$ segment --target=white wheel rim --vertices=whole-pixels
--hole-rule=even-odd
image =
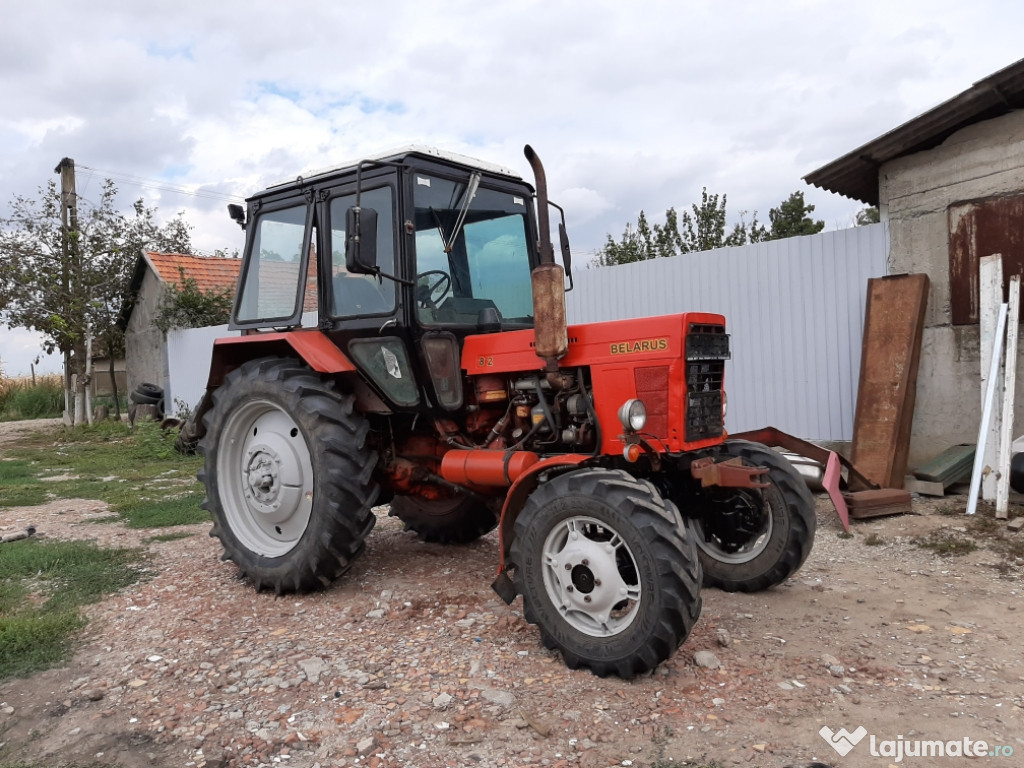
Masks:
[[[224,517],[228,526],[241,545],[256,554],[267,557],[280,557],[293,549],[307,528],[310,518],[313,496],[313,475],[309,449],[303,436],[291,416],[275,404],[265,400],[246,402],[230,414],[221,435],[217,465],[217,473]]]
[[[593,637],[610,637],[625,631],[638,615],[641,597],[641,586],[636,561],[621,535],[606,523],[592,517],[574,516],[561,521],[550,531],[543,544],[543,582],[549,599],[564,620],[576,630]]]

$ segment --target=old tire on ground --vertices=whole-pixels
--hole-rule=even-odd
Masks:
[[[376,521],[371,509],[380,490],[372,478],[377,455],[366,447],[368,425],[364,417],[353,410],[354,397],[340,392],[297,360],[265,358],[246,363],[231,373],[213,396],[214,408],[204,416],[206,434],[199,447],[206,460],[200,476],[207,493],[203,506],[214,518],[210,535],[219,538],[225,550],[223,558],[232,560],[258,589],[269,588],[278,593],[308,591],[326,586],[343,573],[364,548],[364,541]]]
[[[401,519],[408,529],[414,531],[423,541],[445,544],[464,544],[474,541],[495,528],[501,511],[491,503],[470,495],[454,494],[450,499],[429,500],[417,496],[397,495],[392,499],[390,514]]]
[[[816,526],[814,501],[801,476],[784,457],[764,445],[735,439],[724,444],[725,451],[732,456],[742,458],[745,465],[769,467],[769,474],[760,480],[771,484],[765,489],[717,488],[709,491],[710,504],[708,514],[692,521],[704,578],[704,585],[731,591],[756,592],[783,582],[799,569],[811,552]]]
[[[516,521],[509,561],[515,572],[515,585],[523,597],[526,620],[539,626],[545,647],[559,649],[569,668],[588,667],[599,676],[615,674],[626,679],[650,670],[670,656],[687,637],[701,610],[701,574],[695,546],[673,503],[663,499],[654,486],[619,470],[585,469],[564,474],[542,483],[528,499]]]

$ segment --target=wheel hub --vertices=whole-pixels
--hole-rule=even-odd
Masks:
[[[622,575],[632,573],[632,558],[621,539],[616,534],[605,532],[595,537],[591,523],[578,519],[570,519],[550,534],[545,545],[546,581],[552,601],[572,625],[592,636],[610,636],[621,632],[632,622],[640,596],[640,585],[633,579],[627,581]]]
[[[280,461],[276,454],[264,448],[264,449],[250,452],[246,477],[248,489],[254,500],[265,505],[273,505],[279,493],[280,487],[279,481],[280,467]]]

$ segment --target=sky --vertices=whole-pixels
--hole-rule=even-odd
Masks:
[[[117,182],[125,210],[140,196],[166,219],[184,210],[197,251],[241,249],[244,234],[226,215],[227,196],[245,197],[276,181],[398,146],[423,143],[505,165],[531,178],[522,147],[529,142],[544,162],[551,198],[564,207],[576,262],[581,264],[644,209],[651,222],[662,221],[667,207],[686,208],[707,191],[727,195],[730,223],[756,211],[760,220],[794,191],[803,191],[828,230],[849,227],[863,204],[808,186],[801,177],[959,93],[976,81],[1020,59],[1024,5],[1007,0],[843,2],[811,0],[756,2],[554,0],[352,1],[181,0],[3,3],[0,59],[0,217],[7,215],[13,195],[36,196],[63,156],[76,160],[78,194],[88,202],[107,177]],[[0,365],[8,376],[24,374],[42,349],[38,335],[0,329]],[[59,360],[44,357],[37,370],[59,370]]]

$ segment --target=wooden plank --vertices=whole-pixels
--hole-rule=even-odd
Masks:
[[[1003,402],[997,463],[998,468],[996,500],[996,519],[1006,519],[1008,515],[1010,467],[1012,447],[1013,416],[1015,397],[1015,383],[1017,370],[1017,350],[1020,310],[1020,275],[1013,275],[1010,280],[1008,304],[1006,346],[1004,363]]]
[[[999,253],[981,257],[979,266],[980,312],[979,320],[980,332],[980,391],[982,409],[989,387],[990,377],[995,375],[1000,383],[999,367],[992,364],[993,349],[997,346],[995,337],[998,317],[1002,305],[1003,287],[1002,257]],[[996,473],[1001,417],[1000,396],[1001,385],[996,391],[988,423],[987,438],[980,443],[984,458],[981,485],[981,497],[987,501],[996,501]]]
[[[907,513],[912,512],[912,500],[909,490],[887,488],[883,489],[844,493],[843,497],[847,504],[850,518],[861,519],[887,515]]]
[[[975,455],[975,446],[971,444],[964,444],[950,447],[937,456],[913,471],[914,477],[923,481],[942,483],[946,487],[969,478]]]
[[[904,489],[911,493],[916,493],[923,495],[941,497],[945,496],[945,486],[940,482],[920,480],[913,475],[906,475],[904,483]]]
[[[926,274],[911,274],[869,279],[864,336],[851,460],[863,474],[884,488],[901,488],[905,477],[916,392],[916,384],[929,282]]]

